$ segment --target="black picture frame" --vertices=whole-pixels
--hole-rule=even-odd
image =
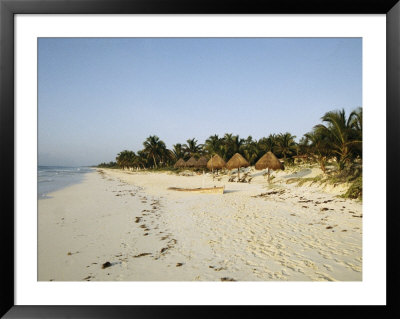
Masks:
[[[0,40],[1,45],[0,58],[1,62],[0,89],[0,180],[4,186],[1,193],[1,221],[2,229],[0,233],[2,246],[1,253],[1,303],[0,314],[6,318],[113,318],[205,317],[212,316],[224,317],[233,314],[243,317],[257,310],[269,315],[280,315],[291,314],[298,317],[316,315],[350,317],[362,315],[371,315],[375,317],[399,317],[396,293],[399,280],[395,272],[396,247],[399,237],[396,228],[398,221],[395,198],[397,191],[395,183],[399,176],[399,164],[398,139],[400,131],[400,96],[399,65],[400,47],[400,3],[396,0],[385,1],[381,0],[307,0],[253,1],[239,2],[225,1],[127,0],[0,0]],[[387,23],[387,99],[386,112],[387,138],[386,143],[387,185],[387,305],[374,307],[366,306],[326,306],[318,307],[298,306],[283,307],[271,306],[267,308],[256,306],[239,307],[181,306],[15,306],[14,301],[14,202],[15,196],[14,189],[15,183],[14,128],[14,14],[149,14],[327,14],[385,14]]]

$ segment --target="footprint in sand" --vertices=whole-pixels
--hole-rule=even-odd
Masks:
[[[143,253],[133,256],[133,258],[137,258],[149,255],[153,255],[150,253]]]
[[[332,271],[332,267],[330,265],[324,264],[323,263],[323,267],[325,267],[328,271]]]
[[[303,260],[303,263],[308,267],[316,270],[317,269],[319,268],[311,261],[309,260]]]
[[[336,281],[335,279],[325,274],[316,272],[317,275],[319,275],[318,279],[322,280],[331,281]]]
[[[238,281],[232,278],[226,277],[224,277],[219,280],[224,281]]]

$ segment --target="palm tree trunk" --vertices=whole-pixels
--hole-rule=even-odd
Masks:
[[[155,167],[156,168],[157,168],[156,159],[155,161],[155,157],[153,154],[153,159]]]
[[[239,182],[240,176],[240,168],[238,168],[238,178],[237,182]]]
[[[321,158],[320,161],[320,165],[321,169],[325,175],[326,172],[326,168],[325,165],[324,161],[325,162],[324,158]]]

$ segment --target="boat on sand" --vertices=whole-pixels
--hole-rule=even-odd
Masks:
[[[215,187],[205,188],[184,188],[170,187],[167,189],[171,190],[188,192],[195,193],[210,193],[223,194],[224,190],[224,186],[222,187],[217,187],[213,186]]]

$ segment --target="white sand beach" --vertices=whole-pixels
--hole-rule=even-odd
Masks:
[[[85,175],[83,182],[49,194],[51,198],[39,200],[38,211],[38,281],[285,281],[362,281],[362,202],[337,197],[343,190],[340,186],[325,188],[315,185],[298,186],[285,182],[291,177],[310,177],[318,173],[318,169],[304,169],[297,173],[285,172],[274,172],[274,183],[269,186],[261,171],[252,171],[253,179],[250,184],[229,182],[227,174],[219,180],[213,181],[211,175],[180,176],[165,172],[127,171],[108,169],[99,169]],[[169,190],[169,186],[191,188],[225,186],[224,194],[194,194]]]

